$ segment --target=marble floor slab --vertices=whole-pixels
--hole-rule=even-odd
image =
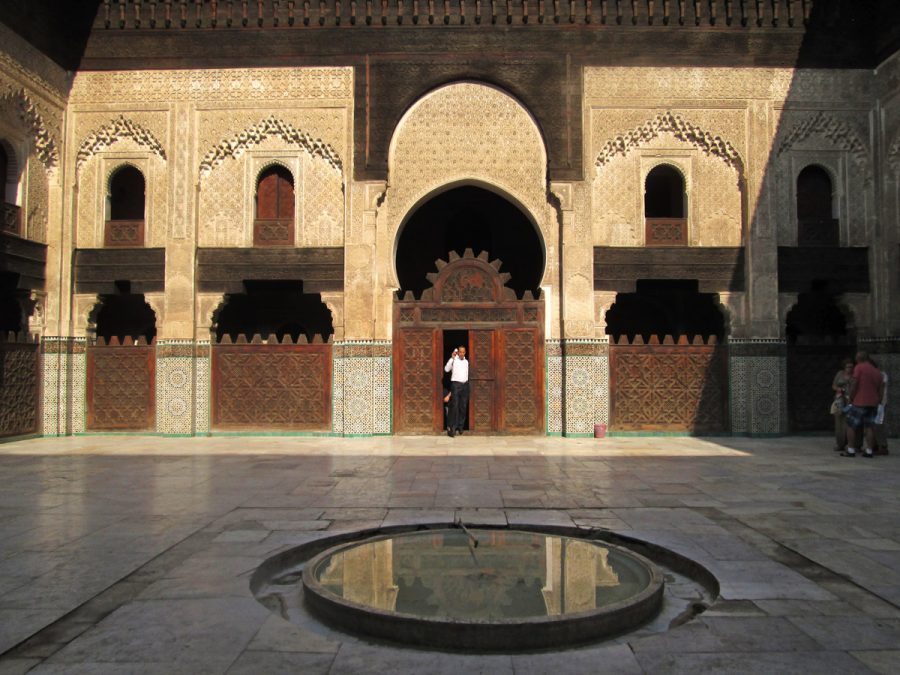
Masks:
[[[844,673],[897,672],[900,664],[900,462],[897,454],[866,461],[838,458],[826,436],[767,439],[638,437],[595,439],[465,436],[355,438],[219,437],[181,439],[137,436],[48,438],[0,444],[0,673],[493,673]],[[295,615],[292,623],[256,602],[249,589],[250,575],[267,557],[306,542],[354,529],[450,523],[458,518],[474,526],[539,525],[603,529],[666,546],[701,563],[719,579],[722,597],[707,613],[667,631],[554,652],[497,655],[459,654],[381,644],[346,635]]]

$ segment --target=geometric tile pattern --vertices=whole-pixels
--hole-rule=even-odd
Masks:
[[[344,430],[344,366],[345,360],[341,357],[337,355],[339,350],[336,348],[333,363],[333,381],[332,404],[332,431],[337,434],[343,434]]]
[[[62,361],[65,355],[55,348],[58,343],[58,339],[44,337],[42,341],[42,388],[42,434],[46,436],[56,436],[61,433],[58,425],[60,408],[60,374],[62,370]]]
[[[68,434],[84,433],[86,425],[86,418],[87,414],[86,403],[87,369],[87,340],[83,337],[72,338],[72,352],[69,356],[69,362],[67,366],[68,380],[66,389],[67,393],[66,405],[60,410],[68,410],[69,418],[66,425]]]
[[[730,379],[730,389],[729,402],[732,434],[773,435],[788,433],[787,397],[786,392],[786,358],[782,356],[732,356],[729,363]]]
[[[392,429],[392,356],[374,356],[373,361],[373,372],[374,376],[373,383],[374,424],[373,433],[379,435],[391,434]],[[384,342],[389,352],[391,348],[391,342]]]
[[[551,347],[555,347],[558,355],[559,343],[558,339],[553,341],[547,341],[546,350],[550,355],[547,356],[547,399],[546,403],[547,415],[547,431],[548,435],[562,434],[562,357],[551,353]]]
[[[547,340],[545,344],[547,375],[546,407],[547,411],[547,434],[580,435],[593,434],[595,424],[609,424],[609,375],[608,340]]]
[[[198,341],[195,349],[194,366],[194,433],[199,435],[210,433],[210,407],[211,385],[210,381],[211,375],[209,351],[210,347],[209,341]]]
[[[343,435],[372,435],[374,431],[374,407],[373,394],[374,390],[373,361],[372,356],[353,356],[344,358],[343,371],[344,408],[343,421]]]
[[[192,417],[195,407],[194,399],[195,359],[191,356],[159,356],[158,349],[156,365],[156,432],[164,434],[188,435],[193,433],[193,421]],[[178,341],[179,345],[193,351],[193,341]],[[161,348],[172,343],[160,341],[157,346]]]

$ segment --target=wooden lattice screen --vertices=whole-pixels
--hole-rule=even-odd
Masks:
[[[653,335],[646,345],[638,335],[630,345],[626,337],[610,345],[610,385],[611,395],[610,428],[616,431],[659,431],[705,433],[728,431],[727,403],[728,399],[727,350],[712,337],[705,343],[699,336],[691,343],[683,336],[676,342],[670,335],[661,340]]]
[[[310,344],[301,336],[299,343],[293,344],[289,335],[280,344],[274,336],[265,342],[257,335],[248,343],[242,335],[233,345],[228,335],[212,347],[212,425],[218,429],[331,430],[332,345],[321,341]]]
[[[107,342],[101,338],[87,348],[87,430],[150,430],[155,428],[155,346],[140,338],[136,343],[128,336],[121,343],[116,336]]]

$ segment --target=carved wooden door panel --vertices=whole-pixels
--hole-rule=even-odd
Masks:
[[[395,385],[399,394],[397,401],[396,431],[411,433],[429,433],[440,428],[441,423],[439,390],[441,366],[438,359],[439,353],[436,343],[438,332],[431,328],[404,328],[398,332],[398,340],[395,349]]]
[[[92,346],[87,349],[87,429],[92,430],[145,430],[155,428],[155,347],[129,344],[120,346],[114,338],[114,345]]]
[[[849,345],[792,345],[788,348],[787,363],[787,395],[790,427],[792,431],[821,431],[833,429],[834,421],[829,412],[829,407],[833,399],[832,382],[835,375],[841,367],[842,360],[853,354],[854,348]]]
[[[496,430],[495,396],[496,387],[495,330],[472,330],[469,334],[469,373],[470,391],[469,414],[469,429],[474,432],[488,432]]]
[[[499,427],[500,431],[516,433],[532,433],[542,431],[543,411],[543,366],[540,355],[538,330],[528,328],[524,329],[505,329],[500,332],[500,367],[502,374],[499,397],[501,401]]]

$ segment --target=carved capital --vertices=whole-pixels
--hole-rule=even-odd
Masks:
[[[98,294],[75,294],[73,302],[73,314],[72,319],[74,336],[79,337],[94,337],[96,334],[96,322],[97,314],[102,300]]]
[[[196,325],[198,333],[202,336],[204,332],[211,332],[215,330],[218,319],[218,313],[225,302],[225,294],[221,293],[202,293],[197,295],[196,308]]]
[[[322,301],[328,308],[332,316],[332,324],[334,331],[334,340],[337,341],[344,339],[344,294],[341,292],[321,292]]]

